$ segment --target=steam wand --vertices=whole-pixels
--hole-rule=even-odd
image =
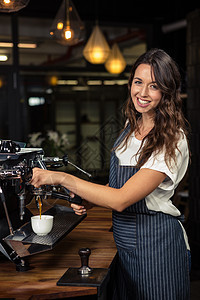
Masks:
[[[79,167],[73,163],[68,160],[68,156],[66,155],[64,155],[62,159],[58,157],[44,157],[43,160],[44,162],[49,163],[55,163],[62,162],[66,167],[69,163],[71,165],[89,177],[92,177],[92,175]]]
[[[92,175],[79,167],[72,163],[73,162],[67,161],[69,165],[70,164],[71,165],[83,173],[89,177],[92,177]]]

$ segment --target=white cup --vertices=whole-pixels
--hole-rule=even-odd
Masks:
[[[53,225],[53,218],[55,218],[51,215],[41,215],[41,219],[40,220],[40,215],[36,215],[31,217],[31,223],[33,231],[38,235],[41,236],[47,235],[52,229]]]

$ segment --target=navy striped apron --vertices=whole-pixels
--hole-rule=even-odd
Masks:
[[[148,210],[145,199],[142,200],[130,206],[122,212],[113,211],[113,233],[118,252],[118,256],[114,281],[114,286],[113,299],[124,300],[130,300],[134,299],[141,300],[188,300],[190,291],[189,268],[189,263],[187,250],[182,229],[180,224],[177,218],[167,214]],[[121,188],[127,180],[137,172],[136,168],[129,166],[120,166],[114,151],[112,151],[110,169],[109,186],[116,188]],[[122,133],[115,143],[114,148],[121,143],[129,129],[130,130],[128,126]]]

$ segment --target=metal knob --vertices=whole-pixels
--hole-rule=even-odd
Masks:
[[[20,146],[13,141],[9,140],[0,140],[0,153],[15,153],[19,151],[20,151]]]
[[[90,253],[91,255],[91,250],[88,248],[80,248],[78,254],[80,255],[81,261],[81,266],[78,270],[78,273],[82,275],[88,275],[92,273],[92,269],[88,266],[89,259]]]

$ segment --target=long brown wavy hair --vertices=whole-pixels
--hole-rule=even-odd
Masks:
[[[120,147],[127,146],[128,139],[133,132],[139,131],[139,127],[138,122],[141,118],[141,113],[137,112],[134,106],[131,96],[131,87],[135,72],[137,68],[140,64],[146,64],[150,65],[155,78],[155,80],[162,94],[161,100],[155,109],[154,120],[154,127],[142,141],[141,146],[138,152],[139,156],[137,167],[141,167],[150,157],[153,152],[158,153],[164,150],[165,152],[165,161],[169,168],[173,162],[176,163],[176,158],[175,153],[176,149],[179,150],[177,146],[180,136],[184,133],[187,138],[188,132],[188,123],[183,114],[182,109],[182,101],[180,96],[181,82],[181,77],[177,66],[173,59],[164,51],[160,49],[151,49],[139,57],[132,68],[128,84],[128,99],[125,108],[125,116],[128,121],[125,126],[125,128],[129,122],[130,126],[130,130]]]

